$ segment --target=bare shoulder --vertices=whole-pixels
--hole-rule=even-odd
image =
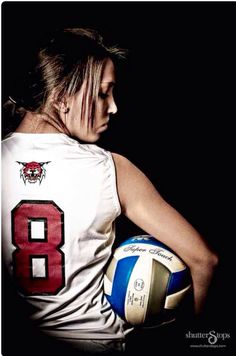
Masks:
[[[125,157],[121,155],[116,153],[112,153],[112,156],[114,161],[118,176],[123,176],[124,174],[127,178],[127,175],[132,175],[143,174],[140,169],[135,166],[130,160]]]
[[[117,183],[118,193],[121,203],[124,212],[129,210],[129,207],[134,203],[137,207],[137,203],[145,200],[148,198],[153,199],[153,195],[159,195],[151,182],[142,171],[129,160],[125,157],[116,153],[112,153],[116,169]]]
[[[116,165],[120,167],[124,166],[125,165],[130,165],[131,163],[127,158],[119,154],[112,152],[112,156],[114,160],[115,164]]]
[[[134,189],[135,185],[136,187],[140,188],[140,185],[151,185],[150,181],[142,171],[128,159],[125,157],[116,153],[112,153],[116,169],[118,182],[119,184],[119,180],[122,181],[120,182],[125,181],[125,185],[126,189],[130,183]]]
[[[141,188],[146,190],[148,185],[151,185],[151,183],[144,173],[134,164],[128,159],[125,157],[116,153],[112,153],[113,158],[115,165],[117,178],[118,190],[121,196],[122,192],[125,196],[131,196],[129,195],[126,194],[133,192],[134,193],[141,189]]]

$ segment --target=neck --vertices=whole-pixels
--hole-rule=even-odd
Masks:
[[[20,124],[15,131],[15,132],[26,133],[56,133],[65,133],[56,121],[54,121],[48,117],[48,118],[44,119],[46,118],[43,115],[30,112],[27,112]]]

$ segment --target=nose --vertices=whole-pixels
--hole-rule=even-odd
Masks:
[[[113,96],[112,96],[108,106],[108,113],[111,114],[116,114],[118,110],[118,109]]]

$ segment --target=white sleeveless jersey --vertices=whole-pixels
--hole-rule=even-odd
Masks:
[[[114,220],[120,213],[120,206],[117,194],[115,171],[111,153],[92,144],[81,144],[63,134],[34,134],[12,133],[2,143],[2,238],[3,258],[11,275],[16,281],[20,293],[33,307],[32,319],[45,331],[59,337],[93,339],[107,339],[124,338],[125,324],[112,310],[103,293],[103,269],[111,254],[111,248],[115,237]]]

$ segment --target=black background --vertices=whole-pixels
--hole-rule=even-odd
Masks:
[[[220,256],[220,264],[210,292],[206,310],[201,318],[178,323],[163,329],[144,331],[139,331],[132,337],[128,346],[128,354],[132,349],[158,354],[166,353],[170,350],[191,353],[217,351],[217,350],[194,350],[189,347],[190,342],[185,337],[185,332],[208,332],[212,330],[231,334],[231,339],[226,341],[227,347],[219,352],[231,354],[233,339],[233,318],[234,304],[232,286],[234,279],[234,265],[233,242],[235,236],[233,208],[232,157],[234,132],[232,126],[235,115],[233,108],[233,94],[235,90],[234,69],[235,57],[234,53],[235,41],[235,3],[229,2],[176,2],[172,3],[148,2],[25,2],[9,3],[2,4],[2,80],[3,101],[11,94],[20,77],[20,70],[28,64],[34,46],[45,32],[64,27],[91,27],[97,29],[111,43],[115,43],[129,50],[129,56],[118,77],[116,96],[118,112],[111,122],[110,130],[106,132],[98,144],[105,148],[124,155],[143,170],[166,200],[172,204],[205,238]],[[17,315],[20,302],[13,299],[8,292],[8,287],[4,288],[3,338],[6,342],[5,354],[11,354],[12,343],[15,342],[22,351],[27,350],[28,339],[32,337],[32,333]],[[117,243],[125,238],[143,232],[125,218],[121,216],[117,222]],[[43,352],[52,352],[51,346],[47,345]]]

